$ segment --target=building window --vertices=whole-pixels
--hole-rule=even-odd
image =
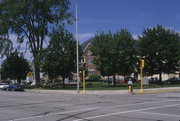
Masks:
[[[92,55],[92,52],[89,50],[88,49],[87,55]]]
[[[92,57],[88,58],[87,59],[87,64],[93,64],[93,62],[94,58]]]
[[[95,74],[95,69],[88,69],[88,75]]]

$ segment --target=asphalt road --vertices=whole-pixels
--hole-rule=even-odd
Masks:
[[[84,94],[73,92],[65,92],[61,91],[55,92],[42,92],[36,91],[16,92],[0,91],[0,121],[180,121],[180,91],[163,92],[150,94],[139,94],[117,93],[108,91],[107,93],[100,93]]]

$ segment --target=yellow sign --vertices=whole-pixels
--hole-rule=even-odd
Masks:
[[[29,77],[31,77],[33,75],[32,72],[28,72],[27,75]]]

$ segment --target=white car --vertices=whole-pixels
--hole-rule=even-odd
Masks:
[[[6,90],[9,86],[7,83],[0,83],[0,90]]]

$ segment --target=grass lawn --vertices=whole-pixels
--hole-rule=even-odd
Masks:
[[[117,83],[115,88],[112,84],[108,84],[104,82],[98,81],[100,82],[86,82],[86,90],[126,90],[128,89],[128,85],[126,84],[121,84]],[[35,88],[38,89],[42,89],[57,90],[77,90],[77,86],[75,85],[67,85],[63,88],[62,86],[55,87],[51,87]],[[162,85],[152,84],[151,84],[147,86],[144,86],[144,89],[155,88],[162,88]],[[163,85],[163,87],[180,87],[180,84],[175,84],[173,85]],[[138,83],[139,84],[134,84],[133,87],[135,89],[140,89],[140,84]],[[83,89],[82,84],[81,82],[80,86],[80,90],[82,90]]]

